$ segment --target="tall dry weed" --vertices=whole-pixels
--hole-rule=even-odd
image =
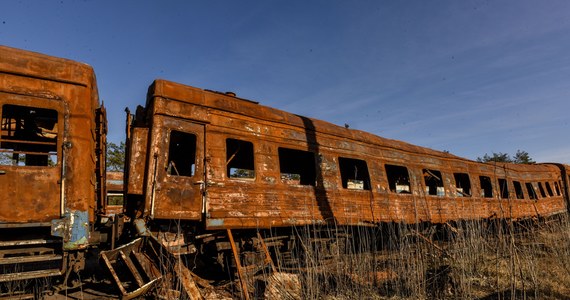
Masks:
[[[523,221],[503,220],[460,221],[443,224],[423,224],[409,225],[394,223],[373,227],[331,227],[309,226],[296,229],[297,239],[293,259],[297,264],[297,273],[301,299],[569,299],[570,291],[570,225],[568,214],[562,214],[546,219],[535,219]],[[280,271],[291,273],[294,268],[290,267]],[[262,276],[272,276],[270,271]]]

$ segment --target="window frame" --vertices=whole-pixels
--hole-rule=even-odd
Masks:
[[[225,138],[226,161],[225,159],[226,169],[226,178],[233,180],[241,180],[252,181],[256,180],[257,176],[255,158],[255,146],[253,142],[241,139],[231,137]],[[237,156],[238,152],[236,152],[228,159],[229,152],[229,147],[228,142],[233,141],[248,145],[248,151],[251,146],[251,157],[248,157],[247,160],[251,159],[251,169],[244,168],[240,168],[236,167],[235,169],[240,170],[244,170],[253,172],[253,176],[247,176],[243,177],[235,176],[231,176],[231,168],[230,164],[233,159]],[[246,153],[247,156],[249,153]]]
[[[535,187],[532,182],[525,182],[525,185],[527,189],[527,194],[529,199],[532,200],[536,200],[538,199],[538,195],[536,191]]]
[[[456,197],[466,197],[468,198],[473,196],[473,187],[471,182],[471,178],[469,174],[470,173],[454,172],[453,177],[455,181],[455,186],[456,192],[455,190]],[[465,192],[465,188],[463,187],[460,188],[464,191],[459,191],[460,187],[458,187],[458,176],[461,176],[465,178],[463,179],[467,179],[468,185],[469,183],[468,192]]]
[[[55,113],[56,123],[52,126],[55,131],[55,143],[49,143],[49,145],[54,146],[55,151],[40,152],[30,151],[18,151],[8,148],[3,148],[2,144],[11,140],[2,138],[1,122],[0,125],[0,153],[6,153],[8,157],[9,155],[18,152],[28,155],[31,153],[38,153],[39,156],[47,156],[47,160],[46,164],[35,165],[33,164],[21,164],[17,161],[14,165],[14,158],[6,157],[6,159],[12,161],[12,163],[0,164],[1,167],[6,168],[48,168],[61,167],[61,161],[65,158],[63,157],[62,144],[65,136],[63,131],[65,120],[61,102],[29,100],[30,97],[18,95],[8,95],[0,94],[3,98],[2,105],[0,105],[0,122],[3,121],[4,117],[5,108],[7,105],[17,107],[30,109],[28,110],[37,109],[47,111],[51,111]],[[37,141],[29,141],[31,144],[38,143]],[[55,156],[55,163],[51,158]]]
[[[557,196],[561,196],[561,191],[560,186],[557,181],[554,181],[554,185],[556,194]]]
[[[550,197],[554,197],[554,194],[549,182],[547,181],[546,180],[545,185],[547,193],[549,196]]]
[[[494,198],[495,193],[494,192],[493,181],[491,177],[491,176],[480,175],[479,178],[480,197],[483,198]],[[489,187],[489,189],[483,186],[484,179],[488,183]],[[489,193],[486,192],[489,191]]]
[[[509,199],[509,191],[508,182],[506,178],[497,178],[499,190],[499,197],[502,199]]]
[[[279,175],[279,179],[281,183],[292,186],[309,186],[316,187],[317,173],[317,164],[316,160],[317,156],[317,153],[307,150],[302,149],[279,146],[277,148],[278,165]],[[281,151],[289,152],[288,155],[293,155],[294,152],[301,153],[306,157],[302,158],[312,165],[312,171],[310,167],[305,169],[306,172],[300,172],[299,174],[290,172],[283,172],[290,169],[284,169],[286,165],[284,159],[290,160],[292,158],[288,157],[284,157]],[[284,175],[299,175],[298,183],[296,178],[290,179],[284,179]],[[286,168],[290,168],[288,165]],[[295,171],[292,168],[291,171]],[[311,156],[309,159],[309,154]],[[303,178],[306,176],[307,178]]]
[[[384,170],[386,173],[386,177],[389,189],[392,193],[400,195],[408,195],[413,194],[413,190],[409,168],[405,166],[401,165],[390,164],[386,163],[388,164],[384,164]],[[400,178],[395,180],[393,179],[395,175],[399,175],[400,172],[393,174],[388,174],[391,173],[388,168],[393,171],[400,169],[400,171],[404,171],[404,169],[407,176],[407,184],[408,190],[403,189],[398,193],[398,186],[407,186],[402,184],[398,185],[397,182]]]
[[[194,133],[178,130],[173,129],[169,129],[168,134],[168,151],[166,154],[166,163],[167,161],[166,170],[166,175],[169,177],[179,177],[192,178],[196,176],[197,159],[198,143],[198,136]],[[171,165],[172,159],[171,161],[172,141],[172,137],[174,132],[193,137],[194,147],[193,151],[194,155],[193,158],[193,162],[190,166],[190,170],[191,174],[189,175],[181,175],[177,168],[175,164]],[[174,169],[178,174],[172,173],[172,168],[174,165]]]
[[[422,173],[424,188],[427,196],[442,197],[446,197],[443,175],[441,171],[433,169],[423,168]],[[435,184],[435,185],[428,183],[428,179],[431,183],[432,180]],[[434,193],[432,193],[432,187],[435,187]]]
[[[515,192],[516,199],[525,199],[525,194],[520,181],[513,180],[512,182]]]
[[[542,182],[538,182],[537,185],[538,183],[539,191],[542,199],[543,198],[547,198],[548,196],[548,195],[542,184]]]
[[[371,182],[370,173],[368,168],[368,164],[366,160],[354,158],[338,156],[339,171],[341,183],[342,188],[346,190],[357,191],[361,190],[364,191],[371,191]],[[355,175],[354,181],[362,181],[362,188],[355,187],[351,188],[349,186],[349,182],[351,179],[346,177],[347,172],[350,172],[350,170],[346,170],[344,169],[353,166],[357,168],[356,164],[360,164],[361,167],[364,167],[364,172],[356,170]],[[357,176],[357,173],[364,173],[363,177]],[[358,179],[362,177],[362,180]],[[359,184],[355,182],[354,184]]]

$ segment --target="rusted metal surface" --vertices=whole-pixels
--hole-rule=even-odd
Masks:
[[[0,222],[13,222],[17,223],[47,221],[58,218],[65,213],[65,209],[76,210],[87,212],[95,199],[95,185],[96,155],[94,151],[96,143],[94,132],[96,127],[94,111],[99,107],[94,72],[89,66],[72,61],[0,46],[0,109],[4,117],[0,146],[6,156],[18,151],[10,146],[24,145],[27,152],[39,151],[47,154],[46,146],[50,143],[55,143],[49,150],[54,160],[45,166],[38,165],[20,166],[26,162],[14,163],[19,165],[8,165],[8,157],[0,168],[4,173],[0,182],[0,193],[12,200],[0,202]],[[50,125],[40,123],[41,119],[29,121],[29,115],[16,115],[15,109],[11,116],[7,110],[10,106],[30,108],[30,113],[40,114],[36,109],[57,113]],[[30,126],[35,126],[37,138],[29,136]],[[20,141],[29,138],[28,144],[11,142],[15,140]],[[94,213],[91,209],[89,220],[94,221]],[[19,119],[29,124],[18,125]]]
[[[157,126],[152,129],[151,143],[154,147],[153,155],[149,156],[151,163],[147,176],[151,181],[147,184],[146,193],[147,212],[154,218],[169,219],[200,220],[202,205],[202,188],[204,180],[204,125],[186,122],[167,117],[158,116],[153,120]],[[182,166],[174,164],[172,160],[169,161],[169,151],[164,151],[170,146],[165,143],[173,137],[173,132],[180,132],[194,136],[195,141],[200,141],[195,144],[196,157],[192,162],[188,162],[188,173],[182,176]],[[190,153],[181,153],[182,161],[190,157]]]
[[[137,138],[146,145],[132,144],[129,149],[131,156],[146,158],[144,163],[131,170],[129,178],[145,178],[144,190],[145,204],[141,213],[159,219],[206,220],[206,229],[239,228],[266,228],[313,224],[367,225],[382,222],[399,222],[412,223],[423,222],[444,223],[450,220],[466,219],[507,218],[517,219],[535,216],[547,216],[565,211],[567,192],[559,166],[546,164],[542,165],[482,164],[441,152],[299,116],[223,94],[199,89],[157,79],[150,90],[146,110],[138,112],[135,121],[138,127],[147,127],[147,139]],[[169,139],[175,130],[196,136],[195,173],[189,177],[167,174],[169,155]],[[239,176],[230,176],[228,167],[232,159],[228,138],[252,144],[251,169]],[[291,153],[308,153],[315,158],[310,182],[302,182],[283,177],[286,166],[304,163],[303,158],[290,155],[286,161],[280,161],[283,149],[292,149]],[[400,191],[393,174],[389,174],[388,165],[405,168],[406,183]],[[343,179],[352,175],[342,164],[341,160],[365,170],[366,178]],[[489,178],[491,196],[485,197],[480,177]],[[553,190],[552,194],[540,195],[538,183]],[[509,191],[503,193],[499,186],[503,179]],[[533,198],[527,185],[531,186],[537,195]],[[435,177],[439,183],[429,183]],[[555,192],[555,184],[562,191]]]
[[[107,192],[122,192],[123,190],[123,172],[113,172],[110,171],[106,172],[106,182]]]
[[[134,195],[143,195],[143,190],[146,178],[146,168],[145,170],[147,159],[146,155],[147,153],[147,148],[148,128],[133,128],[129,145],[131,145],[132,149],[127,157],[127,171],[130,175],[127,179],[127,193]]]
[[[25,280],[37,278],[40,278],[58,276],[62,275],[61,271],[57,269],[46,269],[48,270],[43,270],[24,272],[16,272],[5,274],[0,275],[0,282],[5,282]]]
[[[10,251],[20,251],[16,255],[22,255],[21,263],[33,262],[38,267],[22,272],[11,272],[6,268],[1,272],[3,277],[10,276],[17,280],[66,274],[80,270],[85,263],[81,254],[67,256],[65,250],[85,250],[89,244],[94,223],[101,208],[104,191],[104,147],[106,132],[105,109],[100,107],[94,72],[90,66],[73,61],[7,47],[0,46],[0,115],[2,119],[0,133],[0,194],[4,195],[0,203],[0,213],[1,243],[16,243]],[[58,241],[47,246],[30,246],[25,242],[48,241],[53,239]]]
[[[96,189],[97,208],[100,213],[107,214],[107,188],[106,157],[106,147],[107,143],[106,139],[107,131],[107,124],[106,111],[105,107],[102,105],[95,110],[95,142],[94,157],[96,157],[95,171]]]
[[[63,256],[61,252],[61,239],[53,238],[46,239],[42,234],[27,235],[28,229],[21,229],[16,233],[12,233],[12,228],[2,230],[2,238],[0,241],[0,283],[3,282],[61,275],[63,274]],[[32,232],[40,231],[35,228],[31,228]]]

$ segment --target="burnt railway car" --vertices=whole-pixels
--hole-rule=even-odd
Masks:
[[[275,109],[226,93],[205,90],[157,79],[149,89],[146,106],[138,108],[130,129],[127,144],[126,211],[134,219],[148,218],[148,227],[163,244],[178,253],[192,253],[214,248],[213,252],[228,251],[233,231],[238,232],[238,244],[242,247],[260,231],[309,225],[368,226],[389,222],[413,224],[422,222],[439,223],[461,220],[475,220],[492,218],[521,219],[558,214],[567,210],[568,193],[567,176],[562,174],[563,167],[552,164],[517,165],[513,164],[484,164],[461,158],[451,154],[388,139]],[[216,247],[204,246],[213,240]]]
[[[322,250],[340,248],[342,242],[350,242],[352,229],[377,228],[385,224],[441,224],[466,220],[517,220],[553,216],[567,211],[570,204],[570,166],[556,163],[521,165],[501,163],[479,163],[452,155],[270,108],[235,95],[200,89],[164,80],[156,80],[149,88],[145,107],[138,107],[135,116],[128,114],[125,173],[105,173],[106,123],[105,109],[99,102],[95,74],[89,65],[0,45],[0,296],[23,296],[12,291],[13,281],[33,280],[57,276],[66,284],[70,275],[84,269],[86,255],[93,245],[104,243],[113,249],[119,237],[128,243],[116,249],[101,252],[100,259],[116,282],[124,300],[144,294],[159,282],[182,286],[187,294],[200,296],[189,270],[208,276],[211,269],[228,270],[253,273],[275,263],[281,268],[298,265],[299,242],[303,239]],[[123,231],[124,212],[133,222]],[[179,260],[194,254],[193,262]],[[133,231],[144,237],[132,240]],[[247,295],[245,283],[241,291]]]
[[[99,215],[104,214],[105,176],[105,145],[106,127],[105,110],[99,103],[97,88],[94,72],[90,66],[73,61],[6,47],[0,47],[0,107],[1,123],[0,146],[0,262],[0,283],[12,281],[63,275],[82,269],[84,264],[84,255],[91,243],[99,242],[101,236],[95,229]]]

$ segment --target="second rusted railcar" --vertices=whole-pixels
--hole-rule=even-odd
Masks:
[[[446,153],[376,136],[362,131],[354,130],[260,105],[253,101],[239,98],[232,94],[205,90],[157,79],[149,89],[146,107],[138,109],[130,131],[126,183],[128,211],[133,218],[150,217],[151,230],[162,232],[169,245],[188,245],[196,236],[219,229],[264,229],[316,224],[363,226],[387,222],[417,223],[422,222],[441,223],[453,220],[468,220],[490,218],[520,219],[535,216],[548,216],[566,211],[567,185],[559,166],[551,164],[518,165],[478,163]],[[167,237],[168,233],[179,232],[181,227],[186,229],[175,243]],[[177,220],[177,226],[172,227],[172,220]]]

